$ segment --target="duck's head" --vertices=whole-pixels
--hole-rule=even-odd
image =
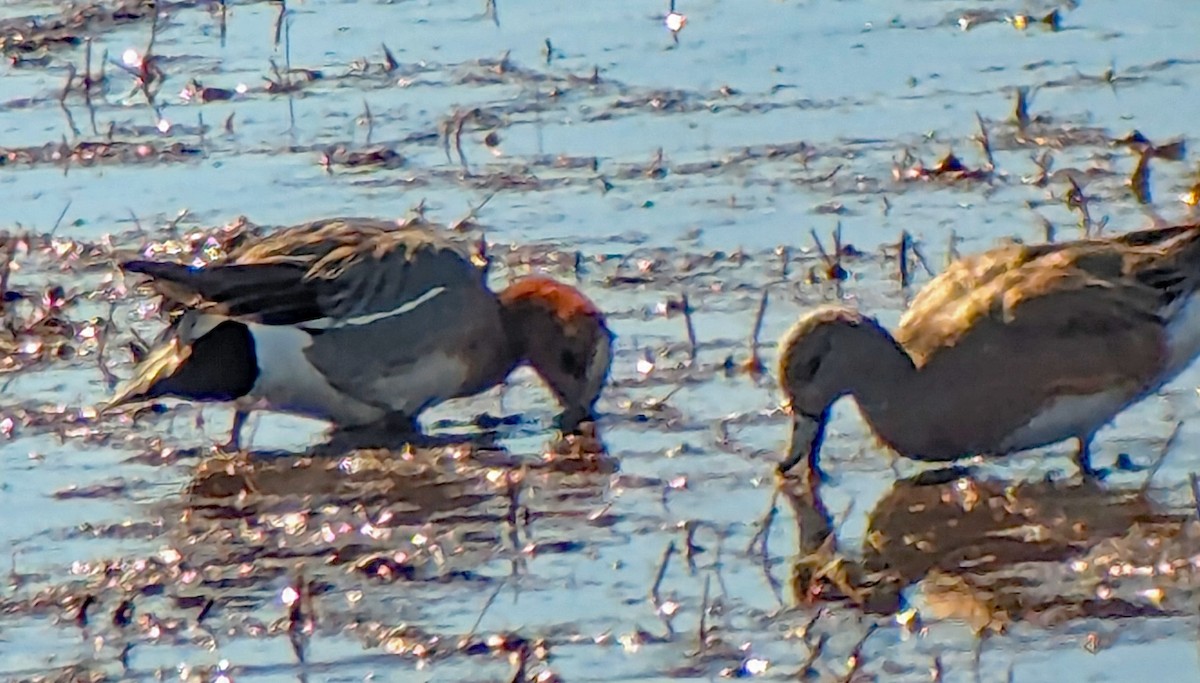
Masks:
[[[575,288],[545,277],[531,276],[516,281],[499,294],[506,333],[515,357],[531,365],[552,391],[563,408],[559,425],[564,432],[577,432],[580,423],[594,418],[594,407],[609,373],[611,362],[613,336],[605,324],[604,316],[592,302]]]
[[[891,343],[890,338],[875,320],[850,309],[831,307],[816,310],[797,321],[780,342],[778,376],[784,399],[782,408],[793,418],[788,458],[779,468],[784,472],[802,461],[807,461],[810,473],[815,471],[831,404],[848,393],[856,393],[861,376],[873,367],[872,356],[880,351],[879,342]]]

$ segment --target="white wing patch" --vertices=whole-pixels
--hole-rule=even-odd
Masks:
[[[392,310],[362,315],[343,319],[326,317],[304,323],[302,327],[308,329],[325,330],[368,325],[381,320],[402,315],[412,311],[445,291],[445,286],[438,286],[430,289],[415,299],[408,301]]]

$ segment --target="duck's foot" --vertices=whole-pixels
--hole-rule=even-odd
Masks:
[[[236,410],[234,416],[229,438],[226,442],[218,446],[219,452],[228,454],[242,451],[240,434],[249,416],[249,411]]]
[[[1110,468],[1096,468],[1091,465],[1090,452],[1091,435],[1078,437],[1079,448],[1075,458],[1081,473],[1084,478],[1099,481],[1104,481],[1111,472]]]
[[[1114,469],[1126,472],[1140,472],[1152,469],[1153,465],[1140,465],[1134,462],[1130,456],[1126,453],[1119,453]]]

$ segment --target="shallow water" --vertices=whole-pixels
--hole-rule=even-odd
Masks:
[[[804,664],[820,679],[929,680],[939,665],[946,680],[1185,680],[1200,674],[1195,645],[1198,539],[1187,475],[1198,469],[1196,368],[1121,416],[1097,440],[1097,462],[1155,460],[1177,421],[1184,423],[1135,518],[1120,517],[1103,494],[1084,490],[1080,510],[1053,513],[1054,489],[999,522],[1008,534],[1126,525],[1062,542],[1036,561],[1001,553],[994,567],[963,572],[974,588],[956,593],[932,578],[901,586],[919,627],[837,601],[807,605],[797,599],[792,576],[804,562],[793,508],[780,502],[765,552],[751,544],[776,487],[771,473],[785,436],[772,379],[721,372],[726,357],[742,361],[763,286],[773,285],[762,333],[764,363],[772,368],[775,340],[802,310],[840,295],[821,273],[810,229],[832,250],[834,226],[863,256],[846,258],[840,297],[893,325],[910,294],[899,287],[895,246],[906,229],[936,272],[955,235],[960,253],[985,248],[1004,238],[1043,240],[1042,215],[1063,239],[1080,234],[1060,176],[1039,187],[1034,156],[1051,149],[1055,170],[1087,170],[1091,217],[1115,232],[1186,217],[1193,162],[1153,161],[1150,205],[1140,206],[1126,184],[1137,158],[1114,141],[1135,128],[1156,143],[1196,136],[1200,65],[1194,38],[1200,7],[1163,0],[1061,7],[1061,30],[1017,29],[1003,17],[1019,9],[1039,18],[1056,7],[963,2],[679,1],[689,21],[675,42],[663,25],[666,3],[498,1],[498,22],[472,2],[291,2],[276,46],[277,3],[228,3],[223,41],[218,2],[181,3],[160,14],[153,50],[166,77],[151,109],[131,75],[110,64],[88,103],[78,86],[59,103],[69,64],[82,71],[85,47],[53,44],[0,67],[0,146],[25,150],[0,166],[5,230],[56,236],[17,253],[9,287],[37,297],[51,284],[85,296],[62,309],[76,327],[115,311],[105,364],[125,377],[132,329],[150,339],[162,325],[141,296],[122,289],[103,259],[73,258],[70,245],[113,241],[119,255],[244,217],[271,226],[335,215],[401,216],[423,202],[429,218],[451,223],[475,208],[497,261],[496,282],[537,269],[579,283],[609,314],[619,342],[601,435],[620,471],[574,471],[546,457],[553,408],[531,374],[519,374],[507,389],[438,408],[424,422],[457,433],[478,413],[522,416],[499,429],[502,452],[336,460],[288,455],[229,463],[213,456],[231,417],[225,408],[185,406],[137,418],[73,419],[108,395],[93,339],[70,336],[74,358],[47,358],[4,374],[1,417],[15,420],[0,456],[0,538],[15,553],[0,612],[0,675],[12,677],[216,680],[223,670],[237,680],[511,680],[515,646],[457,646],[511,631],[550,650],[544,661],[530,645],[529,675],[549,671],[565,680],[707,680],[729,674],[792,679]],[[823,501],[836,520],[840,551],[861,560],[877,507],[921,467],[892,461],[870,439],[852,404],[839,404],[829,431]],[[1068,446],[973,465],[978,481],[1007,483],[1073,475]],[[976,112],[990,133],[997,167],[989,180],[896,179],[906,149],[930,167],[951,149],[970,170],[982,167]],[[320,439],[321,423],[266,414],[252,421],[254,450],[299,452]],[[152,26],[149,18],[91,25],[93,63],[146,49]],[[57,148],[109,138],[135,150],[119,159],[62,161]],[[311,587],[311,632],[290,638],[286,588]],[[271,61],[322,73],[288,93],[266,92]],[[683,319],[660,312],[683,292],[692,304],[699,356],[689,368]],[[381,147],[404,156],[398,167],[347,167],[344,154]],[[203,104],[180,97],[190,79],[243,94]],[[59,12],[54,3],[0,2],[0,19]],[[1016,87],[1030,87],[1030,125],[1021,132],[1010,120]],[[1008,627],[977,639],[971,616],[983,611]],[[665,565],[657,611],[648,596],[669,542],[678,550]],[[1146,472],[1117,472],[1109,488],[1138,489]],[[462,158],[442,132],[462,119]],[[897,507],[895,528],[928,531]],[[112,621],[126,597],[135,608],[128,626]],[[514,504],[503,472],[523,472]],[[792,248],[785,283],[776,246]],[[847,660],[872,623],[855,671]],[[694,526],[694,569],[683,555]],[[649,374],[636,367],[647,352],[657,363]],[[697,653],[702,610],[709,640]],[[398,63],[385,73],[383,43]],[[915,288],[929,277],[914,263]]]

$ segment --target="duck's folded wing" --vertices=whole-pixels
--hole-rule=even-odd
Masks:
[[[1132,389],[1153,381],[1161,371],[1165,350],[1164,328],[1161,313],[1162,292],[1136,278],[1135,256],[1122,250],[1103,247],[1034,250],[998,268],[977,268],[973,277],[959,273],[957,296],[944,296],[934,292],[906,314],[895,336],[920,366],[930,363],[978,370],[978,376],[1002,383],[1021,382],[1045,391],[1064,393],[1086,393],[1121,387]]]
[[[166,298],[180,304],[273,325],[291,325],[325,316],[321,304],[326,283],[307,277],[307,267],[291,263],[214,265],[205,267],[194,267],[176,263],[145,261],[130,261],[122,265],[124,271],[148,275],[154,288]]]
[[[281,232],[234,256],[231,261],[199,267],[139,260],[123,264],[126,271],[150,275],[154,287],[167,298],[182,304],[270,325],[309,325],[321,329],[392,314],[424,296],[434,287],[483,286],[483,275],[458,248],[423,231],[398,229],[385,231],[373,225],[348,227],[333,223],[316,232],[294,228]]]

